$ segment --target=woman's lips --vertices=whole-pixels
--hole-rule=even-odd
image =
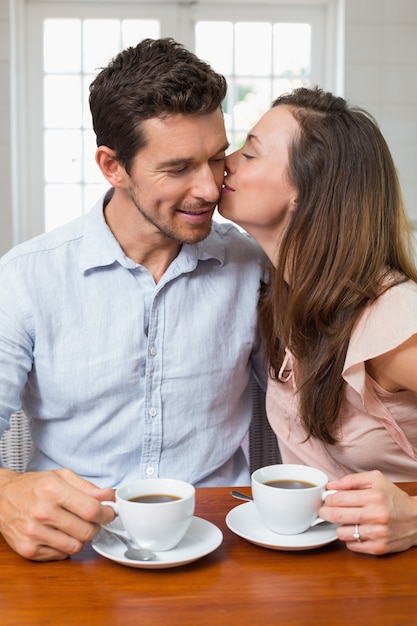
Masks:
[[[223,183],[222,188],[222,194],[225,194],[230,193],[235,191],[235,190],[225,183]]]

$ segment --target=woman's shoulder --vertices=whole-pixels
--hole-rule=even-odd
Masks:
[[[411,280],[407,280],[397,283],[385,290],[375,301],[371,303],[365,308],[355,327],[359,329],[364,326],[369,326],[370,323],[375,324],[381,323],[388,324],[388,328],[396,328],[399,324],[399,320],[410,320],[410,322],[417,321],[417,283]]]
[[[365,308],[353,329],[347,353],[345,369],[356,362],[365,361],[394,349],[412,336],[417,333],[417,283],[408,280],[394,285],[382,293],[380,297]]]

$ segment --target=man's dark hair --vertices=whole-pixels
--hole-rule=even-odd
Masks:
[[[216,72],[206,63],[171,38],[154,40],[146,38],[135,47],[130,47],[120,53],[104,68],[100,72],[90,86],[90,95],[89,99],[97,145],[104,145],[115,151],[116,158],[129,173],[135,155],[146,143],[146,137],[143,132],[142,121],[155,117],[162,118],[174,114],[197,115],[210,114],[220,107],[227,91],[226,79]]]

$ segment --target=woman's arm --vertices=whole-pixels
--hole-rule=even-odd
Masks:
[[[366,369],[369,375],[382,387],[389,392],[395,392],[406,389],[417,393],[417,335],[413,335],[412,337],[396,348],[382,355],[372,359],[366,362]]]
[[[320,516],[328,521],[339,524],[338,537],[353,551],[377,555],[402,551],[417,545],[417,497],[411,497],[387,479],[378,470],[348,475],[339,480],[330,482],[327,488],[338,492],[327,497],[325,504],[320,510]],[[378,384],[389,392],[395,392],[407,389],[417,394],[417,334],[393,350],[366,362],[366,371]],[[359,532],[360,541],[354,537],[355,529]]]

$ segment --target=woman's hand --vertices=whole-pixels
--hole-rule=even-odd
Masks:
[[[385,478],[381,472],[377,471],[345,475],[341,480],[329,482],[326,488],[339,491],[327,497],[325,503],[320,509],[319,514],[325,520],[340,525],[337,531],[338,538],[343,541],[350,550],[369,554],[378,555],[406,550],[411,547],[417,545],[417,498],[410,496]],[[354,537],[355,529],[359,532],[360,541]]]

